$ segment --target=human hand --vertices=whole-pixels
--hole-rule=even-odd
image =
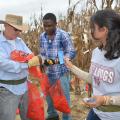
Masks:
[[[94,96],[92,97],[88,100],[83,100],[84,104],[92,108],[94,107],[98,107],[104,105],[105,101],[105,96]]]
[[[66,64],[67,68],[71,68],[73,65],[69,58],[65,57],[64,56],[65,66]]]
[[[28,65],[29,67],[36,66],[40,65],[42,63],[42,59],[40,57],[36,56],[33,57],[33,58],[28,61]]]

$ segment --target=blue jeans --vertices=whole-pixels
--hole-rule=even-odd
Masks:
[[[94,109],[91,109],[88,114],[87,119],[88,120],[101,120],[95,113],[93,110]]]
[[[65,95],[67,100],[70,106],[70,87],[69,89],[70,75],[67,73],[62,76],[60,78],[62,89],[63,87],[64,95]],[[46,98],[48,106],[47,112],[48,114],[47,118],[51,118],[57,116],[58,116],[58,114],[56,110],[54,108],[51,97],[49,96],[46,97]],[[62,116],[62,120],[71,120],[71,118],[70,114],[67,114],[63,113]]]

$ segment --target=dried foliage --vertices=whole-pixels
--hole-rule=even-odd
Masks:
[[[81,10],[79,14],[78,12],[77,15],[75,12],[77,5],[82,4],[80,3],[84,0],[79,0],[72,6],[71,5],[71,0],[68,0],[69,7],[67,11],[67,15],[63,17],[65,18],[63,19],[58,21],[58,27],[59,27],[71,33],[71,36],[73,40],[75,46],[76,52],[77,50],[77,55],[74,61],[73,61],[75,65],[87,71],[88,71],[90,65],[91,53],[92,49],[97,45],[94,44],[90,34],[89,20],[90,16],[98,10],[101,9],[111,8],[120,13],[120,0],[85,0],[86,1],[86,5],[84,8],[84,10]],[[42,8],[41,10],[41,14],[38,20],[35,16],[34,14],[33,18],[32,16],[33,20],[31,20],[31,25],[30,23],[31,28],[29,31],[23,34],[22,35],[23,38],[28,46],[35,54],[36,56],[39,52],[39,36],[42,31],[43,33],[42,20]]]

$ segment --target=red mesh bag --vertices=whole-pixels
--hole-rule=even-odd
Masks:
[[[15,50],[11,52],[11,59],[18,62],[23,62],[23,63],[28,61],[35,55],[27,53],[26,53],[23,51],[17,50]],[[40,78],[42,74],[39,67],[34,66],[29,68],[29,73],[34,77]]]
[[[42,74],[40,68],[36,66],[33,66],[28,69],[30,74],[34,77],[38,78],[42,78]]]
[[[16,111],[16,114],[19,114],[19,107]]]
[[[28,82],[28,99],[29,97],[28,104],[28,110],[27,117],[33,120],[45,120],[44,111],[44,105],[43,98],[41,97],[38,89],[37,86],[32,83]]]
[[[70,108],[67,101],[61,86],[60,81],[61,80],[57,80],[55,84],[53,85],[52,86],[49,90],[49,93],[52,99],[54,107],[59,111],[65,113],[70,113]]]
[[[51,86],[49,82],[48,77],[46,74],[42,74],[42,80],[41,78],[40,83],[41,89],[44,95],[47,96],[49,93],[49,89]]]
[[[48,95],[48,90],[50,87],[50,86],[47,75],[43,74],[40,69],[40,68],[36,66],[32,66],[34,67],[31,67],[28,69],[30,74],[34,77],[40,78],[39,79],[39,81],[41,85],[41,89],[46,97],[47,93]],[[11,52],[11,59],[18,62],[26,62],[30,60],[34,55],[32,54],[26,54],[25,52],[17,50],[15,50]]]
[[[38,90],[37,86],[29,82],[28,83],[28,96],[29,100],[28,105],[28,112],[27,114],[28,118],[32,119],[33,120],[45,120],[44,115],[44,107],[43,98],[41,97],[40,96],[39,90]],[[15,50],[11,52],[11,59],[18,62],[22,62],[22,63],[26,62],[31,59],[34,55],[32,54],[26,54],[25,52],[17,50]],[[33,66],[35,67],[31,67],[28,69],[30,74],[35,77],[39,78],[43,75],[42,74],[39,67]]]
[[[22,63],[26,62],[31,59],[34,55],[32,54],[26,53],[23,51],[19,50],[15,50],[11,52],[11,56],[12,60],[20,62],[24,62]]]

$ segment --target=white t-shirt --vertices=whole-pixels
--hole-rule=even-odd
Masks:
[[[102,51],[98,48],[94,49],[93,52],[91,62],[90,73],[92,74],[92,78],[93,82],[92,81],[93,87],[93,95],[114,95],[112,96],[120,95],[120,58],[111,60],[109,60],[104,57],[105,51]],[[120,120],[120,112],[103,112],[98,110],[94,108],[95,113],[98,115],[101,120]]]

